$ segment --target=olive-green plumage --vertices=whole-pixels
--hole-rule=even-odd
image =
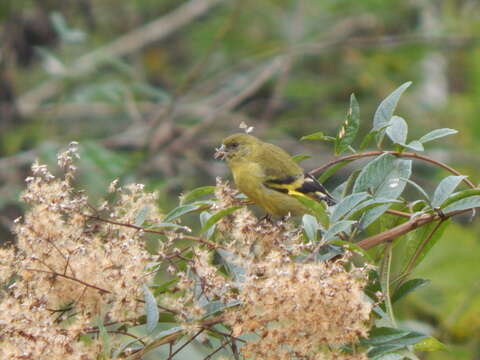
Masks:
[[[324,201],[330,205],[334,203],[333,199],[323,187],[313,177],[304,174],[303,170],[291,157],[287,152],[275,145],[264,142],[253,136],[241,133],[232,135],[224,139],[221,147],[217,152],[216,156],[225,158],[232,172],[236,186],[252,201],[262,208],[269,214],[277,216],[284,216],[288,214],[296,216],[308,213],[308,210],[291,194],[304,195],[319,201]]]

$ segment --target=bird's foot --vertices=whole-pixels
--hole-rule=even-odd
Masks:
[[[258,224],[260,224],[261,222],[265,222],[272,223],[273,222],[272,217],[272,215],[270,214],[265,214],[265,215],[258,219],[257,225]]]

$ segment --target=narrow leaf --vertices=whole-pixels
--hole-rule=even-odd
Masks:
[[[378,198],[395,199],[401,195],[406,185],[405,179],[410,178],[412,162],[411,160],[398,159],[392,155],[385,153],[373,160],[364,167],[360,173],[354,185],[353,193],[366,191],[371,193],[375,199]],[[388,209],[389,205],[385,205],[373,209],[365,215],[366,219],[362,220],[362,226],[366,227],[379,217]]]
[[[182,216],[183,215],[193,211],[198,210],[199,206],[197,205],[180,205],[168,213],[163,220],[164,220],[164,222],[168,223]]]
[[[412,279],[410,280],[409,280],[404,283],[397,289],[392,297],[392,303],[394,303],[407,295],[417,289],[426,285],[431,282],[429,280],[421,279]]]
[[[307,159],[311,158],[311,156],[302,154],[299,154],[292,156],[292,160],[293,160],[298,163],[299,163]]]
[[[150,205],[146,205],[141,208],[141,209],[137,214],[135,218],[134,224],[139,227],[142,226],[145,221],[146,217],[147,217],[150,210]]]
[[[314,133],[304,136],[300,138],[300,141],[309,140],[324,140],[325,138],[325,136],[323,132],[318,132]]]
[[[479,194],[474,196],[470,196],[452,203],[444,208],[443,207],[443,212],[447,213],[455,211],[470,209],[474,209],[475,208],[480,207],[480,198]]]
[[[410,149],[414,151],[424,151],[424,147],[423,147],[422,143],[416,140],[415,140],[403,146]]]
[[[293,194],[293,196],[304,205],[307,209],[311,211],[312,215],[316,216],[319,222],[323,228],[328,228],[329,220],[328,215],[326,211],[326,206],[323,202],[319,202],[309,198],[305,196]]]
[[[403,84],[384,99],[380,104],[375,113],[373,123],[373,129],[377,131],[388,124],[394,112],[400,98],[403,93],[411,84],[411,81]]]
[[[447,346],[435,338],[431,336],[430,336],[423,339],[421,340],[414,345],[414,350],[417,351],[425,351],[429,352],[436,351],[446,351],[448,350]]]
[[[438,241],[441,237],[446,227],[450,223],[450,219],[442,222],[440,225],[436,222],[430,223],[410,232],[406,236],[406,246],[404,259],[405,269],[404,271],[410,271],[424,259],[426,255]]]
[[[335,223],[328,229],[324,237],[325,240],[328,241],[332,239],[339,233],[345,231],[347,231],[352,225],[356,223],[356,221],[354,221],[342,220]]]
[[[456,188],[467,176],[448,176],[441,181],[437,187],[434,193],[431,205],[434,208],[440,207],[447,199],[453,192]]]
[[[191,229],[189,227],[173,223],[157,223],[148,226],[147,229],[158,229],[169,228],[179,230],[183,230],[189,232],[191,232]]]
[[[359,128],[360,122],[360,108],[358,102],[353,93],[350,98],[350,105],[346,120],[345,121],[340,129],[336,138],[335,145],[335,153],[338,155],[346,151],[353,142],[357,134]]]
[[[475,195],[480,195],[480,190],[476,189],[467,189],[469,190],[465,190],[452,194],[442,205],[443,209],[444,208],[451,204],[460,200],[463,199],[471,197]]]
[[[363,339],[359,342],[364,345],[378,345],[388,343],[406,336],[409,332],[409,330],[404,330],[396,328],[386,327],[376,327],[371,330],[367,339]]]
[[[104,358],[106,359],[110,358],[111,346],[110,341],[110,337],[100,317],[98,315],[97,320],[97,324],[99,331],[99,337],[101,340],[103,346],[103,350],[102,353]]]
[[[419,139],[419,142],[424,143],[443,137],[454,134],[458,133],[458,131],[453,129],[447,128],[443,128],[441,129],[437,129],[430,132],[423,136]]]
[[[306,236],[308,240],[312,242],[316,242],[317,238],[317,235],[319,227],[316,217],[313,216],[309,214],[305,214],[302,219],[303,227]]]
[[[369,194],[365,192],[359,192],[351,194],[346,197],[339,203],[334,207],[331,217],[331,222],[335,222],[340,219],[356,206],[358,204],[368,198]]]
[[[183,205],[187,203],[189,203],[198,198],[202,196],[207,195],[213,194],[215,190],[215,186],[204,186],[195,189],[187,193],[180,196],[180,204]]]
[[[406,143],[408,131],[408,125],[404,119],[398,116],[393,116],[390,121],[390,125],[386,129],[386,133],[393,143],[403,145]]]
[[[383,257],[380,268],[380,283],[383,294],[385,298],[384,302],[385,304],[386,311],[388,315],[390,323],[392,326],[396,327],[396,323],[394,315],[393,310],[390,291],[390,280],[392,257],[392,243],[387,243],[384,250]]]
[[[392,155],[385,153],[376,158],[367,164],[362,170],[356,180],[353,189],[353,193],[363,192],[376,189],[385,181],[386,175],[392,171],[396,158]]]
[[[143,287],[145,304],[145,309],[147,321],[146,322],[146,329],[149,334],[153,332],[157,325],[159,320],[159,313],[157,305],[155,298],[147,286],[144,283]]]
[[[221,210],[209,217],[207,221],[202,225],[201,233],[205,233],[206,232],[215,224],[221,219],[226,216],[232,213],[242,207],[243,206],[235,206]]]

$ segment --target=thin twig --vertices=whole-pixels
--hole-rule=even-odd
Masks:
[[[366,250],[385,242],[390,241],[428,223],[441,219],[438,214],[423,214],[397,226],[379,234],[374,235],[370,237],[364,239],[356,243],[356,245]],[[471,209],[466,209],[452,212],[443,215],[443,220],[460,214],[467,213],[471,211]]]
[[[111,294],[112,292],[108,290],[99,287],[85,282],[79,279],[63,274],[54,271],[50,271],[39,269],[37,269],[25,268],[25,270],[33,272],[37,272],[49,274],[55,276],[61,277],[69,280],[77,282],[88,287],[99,291],[103,293],[106,293]]]
[[[146,229],[140,226],[137,226],[133,224],[128,223],[124,223],[112,220],[102,218],[98,216],[92,215],[83,215],[93,219],[111,224],[130,228],[134,229],[148,233],[163,235],[169,234],[171,232],[160,230],[156,230]],[[223,245],[214,243],[200,237],[193,236],[182,234],[176,234],[179,235],[179,239],[188,240],[196,242],[201,243],[207,246],[211,249],[215,249],[220,248],[226,250],[228,249]]]
[[[348,155],[340,157],[329,162],[320,167],[309,172],[313,176],[319,174],[336,164],[346,161],[352,161],[357,160],[362,158],[378,156],[387,153],[399,157],[404,157],[418,159],[430,163],[443,169],[457,176],[461,175],[461,173],[447,165],[439,161],[435,160],[423,155],[416,153],[408,152],[386,151],[372,151],[368,152]],[[471,181],[466,178],[462,180],[464,183],[473,189],[477,188]]]
[[[167,360],[171,360],[174,356],[182,350],[189,344],[205,330],[202,328],[193,336],[188,340],[181,346],[168,357]]]

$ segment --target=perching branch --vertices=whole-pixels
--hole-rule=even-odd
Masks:
[[[460,210],[445,214],[441,216],[437,214],[423,214],[397,226],[386,231],[372,236],[364,239],[356,243],[356,245],[366,250],[385,242],[392,241],[396,238],[405,234],[419,227],[431,222],[439,220],[445,220],[449,218],[460,214],[467,213],[471,211],[471,209],[464,210]]]
[[[343,156],[333,160],[318,168],[311,171],[310,170],[310,174],[314,176],[321,173],[336,164],[343,162],[348,162],[363,158],[368,157],[378,156],[386,153],[399,157],[403,157],[412,158],[428,162],[443,169],[448,171],[453,174],[458,176],[462,174],[461,173],[447,165],[439,161],[430,158],[426,156],[415,153],[409,152],[387,151],[373,151],[369,152],[354,154]],[[467,186],[473,189],[477,188],[471,181],[466,178],[462,180]]]

